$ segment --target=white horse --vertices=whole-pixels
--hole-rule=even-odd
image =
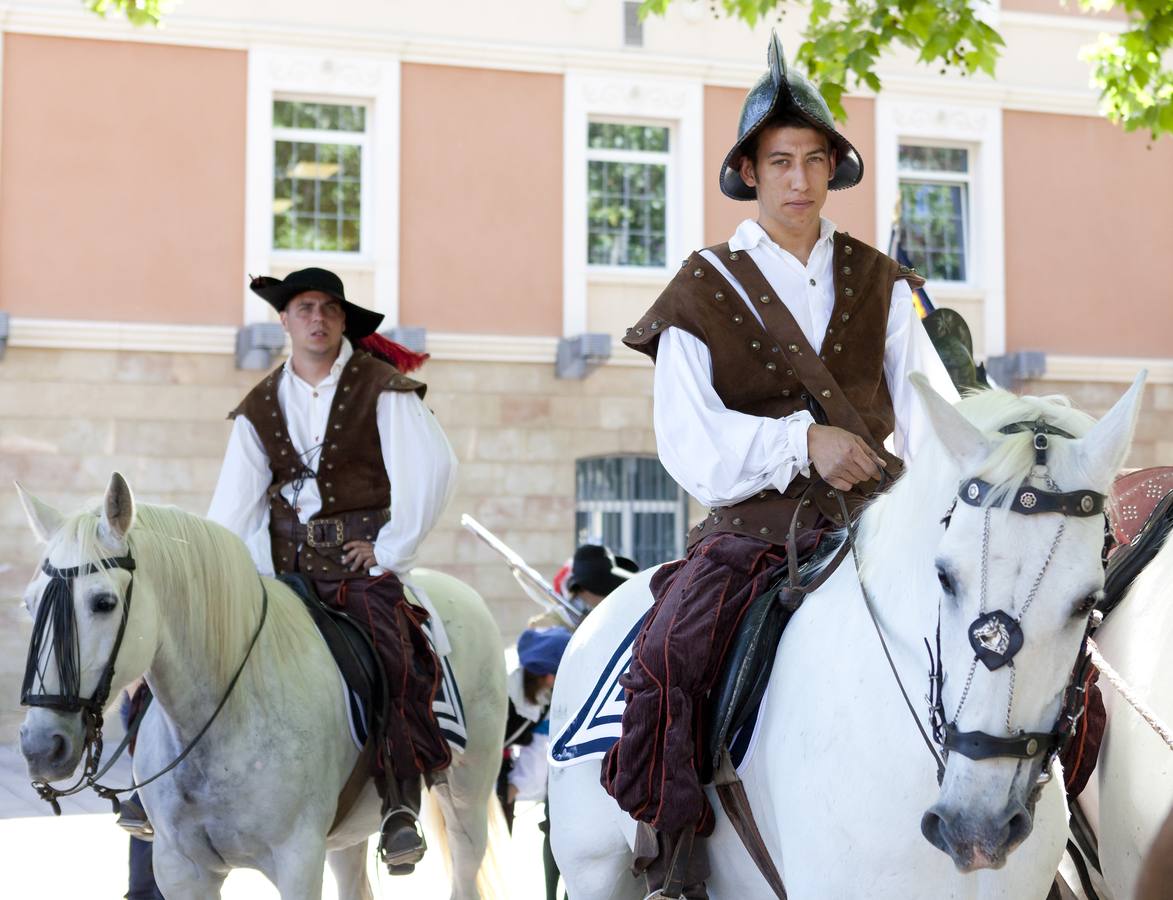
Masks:
[[[1056,721],[1096,592],[1102,587],[1103,518],[1018,514],[999,504],[983,508],[956,501],[960,483],[974,476],[1014,492],[1033,472],[1032,434],[999,434],[1003,426],[1042,419],[1076,437],[1051,437],[1048,470],[1060,490],[1106,492],[1127,451],[1142,390],[1140,378],[1099,424],[1058,400],[987,391],[952,407],[913,376],[939,441],[929,441],[893,488],[866,508],[859,524],[859,575],[850,557],[803,605],[785,630],[762,708],[756,747],[740,771],[757,823],[792,898],[1024,900],[1047,897],[1068,833],[1060,781],[1038,789],[1043,757],[974,760],[951,752],[942,784],[887,664],[859,587],[862,574],[901,677],[918,708],[929,681],[925,641],[940,631],[944,710],[960,730],[994,735],[1049,731]],[[601,789],[598,760],[552,769],[553,847],[573,900],[642,897],[641,886],[629,873],[634,824]],[[552,735],[578,712],[605,662],[650,604],[647,572],[618,589],[578,630],[561,665],[552,706]],[[709,890],[713,898],[766,898],[772,895],[709,790],[719,821],[706,847],[712,867]],[[1000,609],[1021,617],[1024,643],[1010,666],[968,674],[976,655],[967,638],[980,612]],[[927,729],[928,708],[918,710]]]
[[[1173,752],[1102,676],[1099,681],[1109,717],[1096,771],[1078,801],[1098,835],[1100,866],[1111,897],[1121,900],[1131,900],[1135,892],[1142,863],[1173,804]],[[1128,683],[1131,689],[1167,726],[1173,721],[1173,543],[1171,539],[1137,577],[1123,601],[1107,618],[1094,639],[1105,659]]]
[[[37,537],[48,542],[44,561],[57,570],[132,555],[134,571],[114,567],[76,575],[70,600],[76,624],[81,698],[91,697],[114,650],[120,622],[129,602],[124,635],[114,661],[110,697],[143,674],[156,697],[141,726],[134,763],[135,779],[148,778],[176,758],[211,717],[242,660],[249,656],[225,706],[191,754],[169,773],[140,793],[155,829],[154,873],[167,898],[215,898],[232,868],[257,868],[275,884],[283,898],[320,899],[324,865],[328,858],[342,898],[372,898],[366,871],[367,838],[380,827],[380,803],[369,783],[346,819],[327,838],[341,790],[356,761],[338,669],[299,598],[279,581],[260,578],[244,545],[226,529],[178,509],[136,504],[123,478],[113,475],[101,512],[84,512],[67,518],[21,490],[22,501]],[[482,599],[469,586],[439,573],[418,570],[412,575],[433,601],[451,640],[451,663],[465,703],[468,744],[433,790],[442,811],[453,868],[452,898],[474,898],[490,832],[487,824],[500,757],[505,716],[505,681],[501,637]],[[82,715],[33,706],[21,728],[21,746],[33,779],[61,781],[77,770],[85,745]],[[31,582],[23,599],[31,614],[42,604],[49,579],[42,570]],[[44,657],[44,693],[60,691],[56,661]],[[267,594],[267,615],[261,624],[263,592]]]

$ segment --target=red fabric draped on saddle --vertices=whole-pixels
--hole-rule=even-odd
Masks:
[[[1173,491],[1173,466],[1141,469],[1118,477],[1112,486],[1109,497],[1108,506],[1113,538],[1119,546],[1128,544],[1136,537],[1150,517],[1154,509],[1166,495]]]

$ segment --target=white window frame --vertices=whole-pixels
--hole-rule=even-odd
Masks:
[[[891,230],[891,218],[899,198],[899,183],[903,175],[898,164],[899,145],[956,147],[968,150],[969,204],[969,226],[966,282],[930,280],[925,287],[936,306],[947,306],[955,300],[980,301],[983,309],[984,347],[974,347],[978,358],[1005,352],[1006,331],[1002,115],[999,106],[953,102],[885,92],[876,98],[876,237],[885,251]],[[916,177],[945,181],[935,173],[917,173]]]
[[[904,140],[898,144],[898,169],[897,174],[898,186],[907,183],[961,185],[966,187],[962,208],[963,230],[963,255],[966,278],[962,280],[939,280],[943,284],[974,290],[974,251],[972,203],[974,190],[973,177],[973,149],[968,145],[950,142],[921,140],[914,141]],[[899,167],[899,146],[933,149],[948,149],[961,150],[966,153],[966,172],[908,169]],[[897,193],[898,201],[903,194]]]
[[[344,52],[259,46],[250,48],[247,107],[245,230],[245,272],[252,275],[268,274],[274,267],[320,266],[339,269],[341,275],[358,270],[373,273],[376,310],[384,314],[384,327],[398,325],[399,289],[400,70],[399,58],[384,56],[376,58]],[[272,216],[274,153],[276,134],[288,132],[273,126],[273,101],[282,99],[367,106],[362,191],[361,249],[358,253],[303,250],[274,250]],[[271,308],[243,286],[243,322],[271,321]],[[307,131],[316,141],[326,134],[352,140],[356,133]]]
[[[588,328],[588,281],[662,285],[675,273],[675,262],[703,244],[703,83],[696,79],[632,76],[625,73],[605,74],[568,70],[564,78],[563,273],[563,335],[583,334]],[[669,155],[671,159],[666,192],[667,224],[665,267],[587,266],[587,134],[589,121],[614,121],[670,127]]]
[[[672,197],[675,174],[673,162],[673,156],[677,135],[673,122],[594,115],[588,117],[588,129],[590,124],[611,124],[665,128],[668,132],[668,151],[642,151],[608,148],[586,148],[584,160],[583,177],[588,178],[589,164],[593,161],[659,165],[665,166],[665,266],[654,266],[594,264],[587,261],[588,277],[610,276],[617,281],[630,274],[641,275],[652,271],[659,276],[666,271],[675,231],[677,227],[673,214]],[[583,232],[589,243],[589,224]],[[583,207],[584,218],[588,217],[588,206]],[[589,204],[589,185],[585,196]]]
[[[326,267],[332,264],[351,266],[371,262],[368,242],[373,235],[373,197],[372,180],[367,174],[375,165],[371,135],[374,116],[373,104],[369,100],[357,98],[349,99],[338,96],[300,95],[281,92],[273,96],[273,102],[282,101],[363,107],[365,111],[365,128],[362,132],[280,127],[272,126],[270,177],[270,204],[272,203],[273,175],[275,164],[275,143],[281,141],[321,144],[343,144],[356,145],[361,148],[360,217],[359,251],[319,251],[304,249],[277,248],[273,245],[272,210],[269,219],[269,248],[274,261],[299,263],[310,257]],[[269,114],[272,120],[272,103]]]

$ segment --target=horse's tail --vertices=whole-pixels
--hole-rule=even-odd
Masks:
[[[489,793],[486,815],[486,847],[476,878],[476,886],[481,900],[508,900],[509,894],[506,885],[505,872],[510,836],[496,792]],[[438,798],[438,790],[424,791],[421,810],[421,820],[426,830],[430,849],[439,852],[444,864],[446,874],[451,882],[454,874],[451,851],[444,813]]]
[[[486,851],[477,875],[477,888],[483,900],[506,900],[508,893],[506,887],[505,870],[506,856],[510,843],[510,835],[498,797],[495,791],[488,797],[487,822],[487,840]]]

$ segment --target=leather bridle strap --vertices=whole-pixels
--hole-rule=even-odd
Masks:
[[[875,611],[873,601],[861,575],[859,582],[866,609],[879,639],[886,659],[907,708],[915,723],[925,745],[933,758],[937,771],[937,781],[939,785],[944,781],[945,765],[914,707],[897,669]],[[856,523],[850,518],[842,492],[835,490],[835,495],[847,525],[849,541],[853,549],[857,546],[857,532]]]
[[[1053,745],[1056,735],[1052,733],[1025,733],[1011,737],[999,737],[980,732],[960,732],[953,723],[946,723],[942,746],[945,751],[955,751],[971,759],[977,760],[1001,757],[1030,759],[1046,751]]]

